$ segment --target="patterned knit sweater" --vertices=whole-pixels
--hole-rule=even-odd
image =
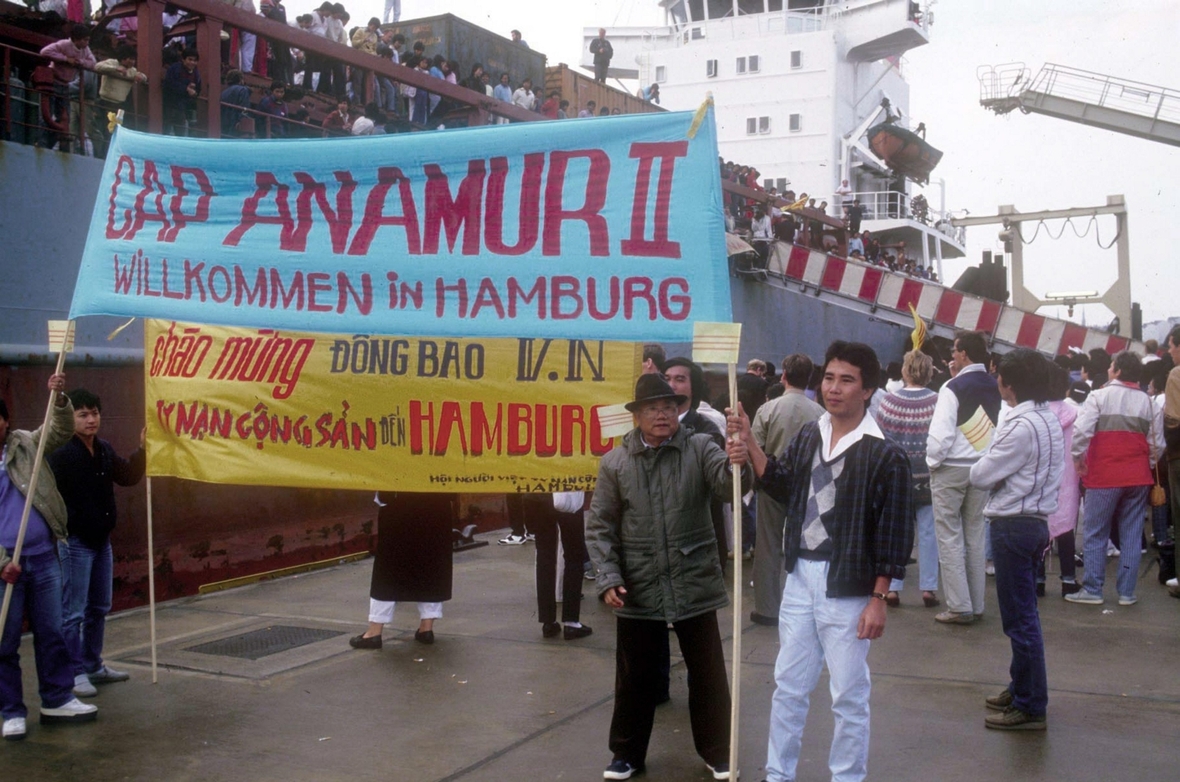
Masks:
[[[909,457],[914,484],[914,506],[923,506],[932,504],[930,488],[930,473],[926,460],[927,436],[939,394],[924,388],[904,388],[887,395],[882,399],[876,418],[879,427],[887,439],[899,445]]]

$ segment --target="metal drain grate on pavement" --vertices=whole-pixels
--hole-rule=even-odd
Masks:
[[[346,634],[339,631],[292,626],[278,625],[188,647],[184,651],[202,654],[232,657],[255,661],[262,658]]]

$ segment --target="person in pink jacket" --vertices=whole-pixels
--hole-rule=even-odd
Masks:
[[[1075,593],[1081,588],[1076,579],[1076,551],[1075,530],[1077,523],[1080,499],[1079,478],[1073,461],[1068,454],[1063,454],[1065,465],[1058,496],[1057,510],[1048,517],[1050,539],[1057,543],[1060,568],[1062,596]],[[1070,383],[1068,371],[1055,365],[1050,378],[1048,406],[1057,418],[1062,428],[1066,444],[1072,441],[1074,423],[1078,415],[1078,406],[1067,399]],[[1045,567],[1043,559],[1038,570],[1037,585],[1038,597],[1045,594]]]

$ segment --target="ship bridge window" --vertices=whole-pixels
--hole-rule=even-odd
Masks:
[[[748,71],[752,73],[757,73],[760,69],[760,57],[757,55],[751,55],[748,59]]]
[[[736,73],[741,74],[745,74],[747,69],[746,64],[746,57],[739,57],[736,61]]]
[[[706,74],[707,78],[712,78],[718,76],[718,61],[715,59],[706,60]]]
[[[704,21],[706,17],[704,13],[704,0],[689,0],[688,7],[689,16],[691,21],[696,22]]]
[[[770,116],[763,116],[761,117],[751,117],[747,118],[747,124],[746,129],[747,135],[766,134],[770,132]]]
[[[706,0],[708,19],[713,20],[727,18],[733,15],[733,5],[731,0]]]
[[[658,83],[662,83],[666,82],[667,78],[666,73],[666,66],[659,65],[655,67],[655,75],[654,80]]]
[[[789,114],[789,130],[792,132],[797,132],[801,131],[802,120],[801,119],[801,114]]]
[[[757,55],[752,55],[748,57],[740,57],[736,59],[735,69],[737,74],[754,73],[760,72],[760,57]]]
[[[770,132],[770,116],[764,116],[759,118],[758,131],[761,134],[765,134]]]
[[[765,12],[765,0],[737,0],[738,11],[739,15],[745,15],[756,14]]]
[[[783,9],[783,0],[768,0],[768,12],[781,12]]]
[[[790,67],[793,69],[798,69],[803,67],[803,52],[800,50],[792,50],[790,53]]]

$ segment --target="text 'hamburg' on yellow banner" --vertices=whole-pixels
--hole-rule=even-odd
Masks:
[[[629,400],[640,368],[642,346],[632,343],[554,339],[439,339],[319,334],[147,321],[145,329],[148,474],[230,484],[422,491],[506,492],[592,490],[600,458],[615,442],[603,433],[596,409]]]

